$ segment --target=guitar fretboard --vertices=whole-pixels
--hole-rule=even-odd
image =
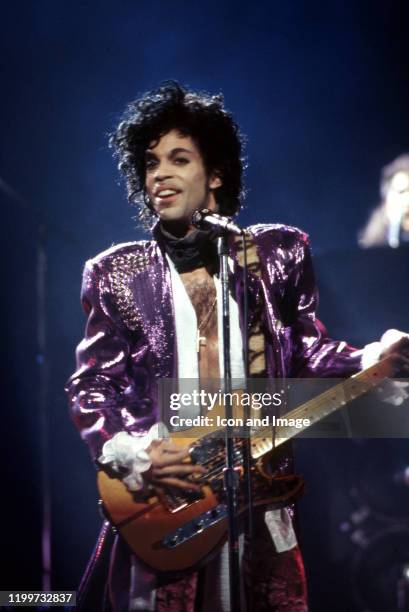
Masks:
[[[298,435],[310,427],[336,411],[351,401],[361,396],[377,386],[384,380],[392,375],[393,371],[390,358],[386,358],[376,364],[343,381],[316,397],[306,402],[283,416],[287,421],[291,419],[307,419],[309,424],[298,427],[284,426],[279,425],[275,427],[274,443],[271,427],[265,427],[257,430],[257,434],[252,437],[251,450],[253,458],[258,458],[278,446]]]

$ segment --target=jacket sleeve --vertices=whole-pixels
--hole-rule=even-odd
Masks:
[[[135,382],[130,372],[130,356],[132,349],[132,339],[130,333],[121,321],[114,302],[108,274],[101,270],[99,263],[87,262],[84,270],[81,297],[83,308],[88,318],[86,323],[85,336],[78,346],[76,352],[77,370],[69,380],[66,387],[69,398],[71,413],[75,424],[80,431],[82,437],[87,443],[94,459],[98,458],[105,442],[121,431],[146,431],[152,423],[135,418],[139,408],[135,388]]]
[[[291,361],[290,376],[297,377],[348,377],[361,369],[362,351],[350,346],[344,341],[335,341],[329,338],[325,327],[316,316],[316,311],[318,304],[318,294],[307,235],[303,234],[298,246],[295,250],[295,264],[288,281],[286,302],[290,307],[292,313],[291,334],[293,348]]]

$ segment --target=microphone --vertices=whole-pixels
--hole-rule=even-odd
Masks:
[[[400,241],[400,235],[401,225],[405,210],[405,207],[397,203],[394,206],[389,214],[388,242],[388,245],[393,248],[399,247]]]
[[[215,213],[208,209],[204,208],[205,209],[196,210],[193,214],[191,220],[194,226],[199,229],[207,229],[209,226],[220,230],[230,232],[239,235],[243,235],[244,231],[229,218]]]

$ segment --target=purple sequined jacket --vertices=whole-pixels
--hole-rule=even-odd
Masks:
[[[164,253],[156,240],[119,244],[88,261],[85,267],[82,291],[82,303],[88,318],[85,335],[77,350],[77,370],[67,384],[73,418],[94,458],[98,457],[105,441],[119,431],[145,433],[159,418],[157,380],[163,377],[177,378],[177,356],[170,271]],[[360,369],[360,352],[344,343],[330,340],[324,327],[316,317],[317,293],[307,235],[297,229],[285,226],[260,224],[250,228],[261,264],[261,277],[248,273],[250,322],[258,300],[262,299],[265,305],[266,343],[266,363],[268,376],[336,377],[349,376]],[[241,305],[242,289],[242,272],[232,243],[231,254],[235,263],[232,278],[237,300]]]

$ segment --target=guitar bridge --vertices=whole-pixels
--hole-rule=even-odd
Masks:
[[[206,529],[217,523],[227,517],[227,508],[226,504],[219,504],[212,509],[205,512],[198,516],[193,520],[186,523],[173,532],[169,534],[161,541],[161,545],[166,548],[172,549],[177,547],[201,533]]]
[[[168,487],[163,490],[161,496],[162,502],[165,506],[168,511],[172,513],[175,513],[181,510],[187,506],[203,498],[203,494],[201,492],[187,491],[183,491],[183,493],[178,493],[174,488]]]

